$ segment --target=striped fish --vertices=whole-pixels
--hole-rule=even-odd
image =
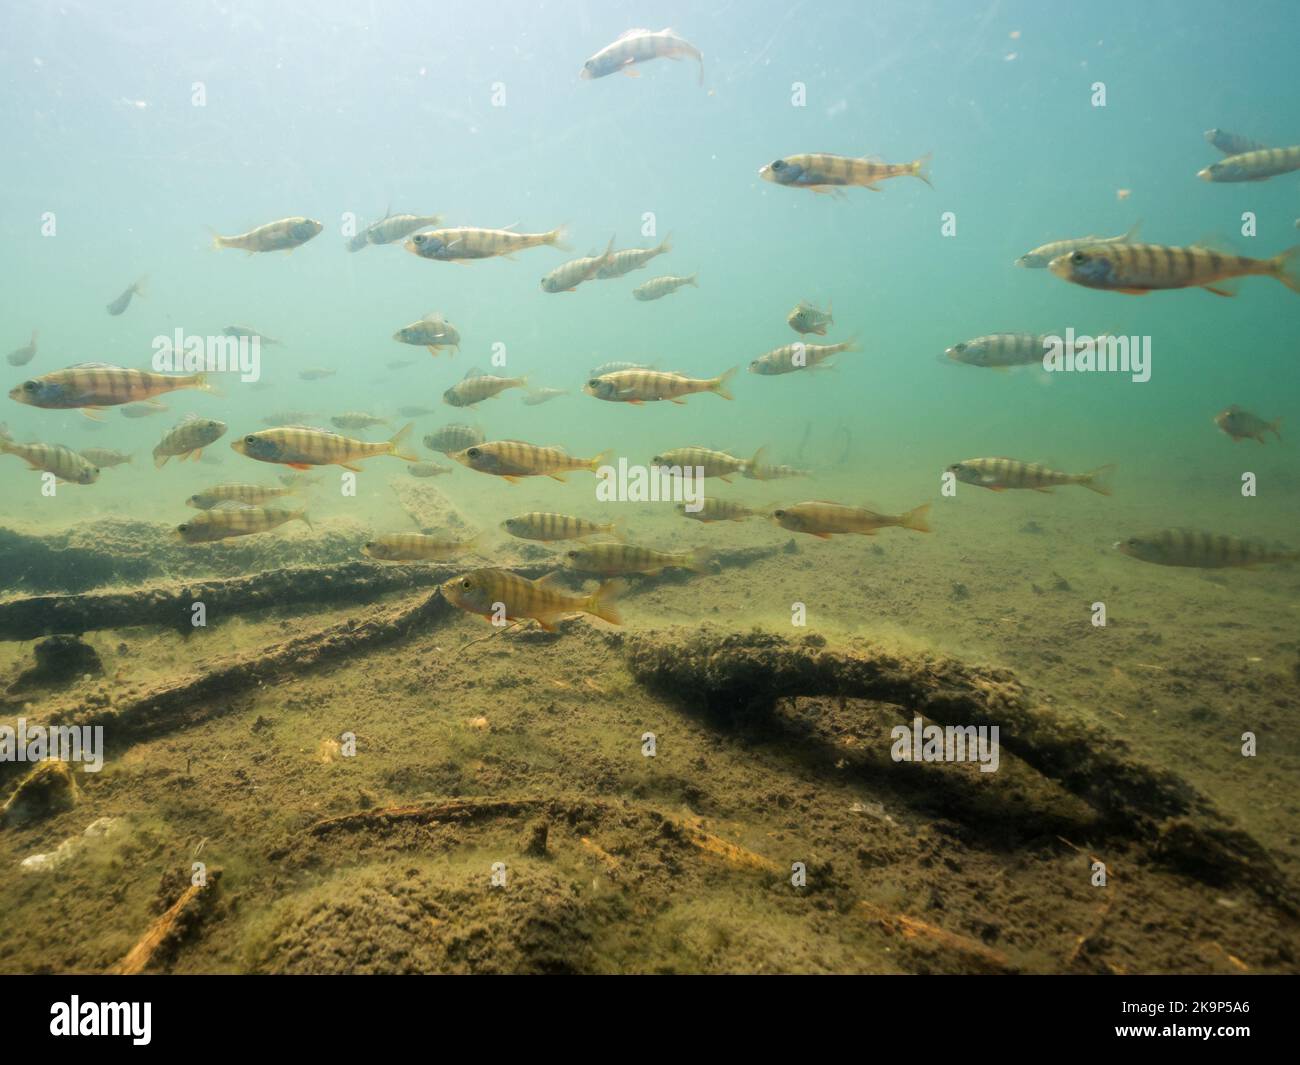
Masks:
[[[449,424],[432,433],[426,435],[423,439],[424,446],[433,451],[448,455],[457,452],[484,441],[485,437],[484,433],[476,427],[462,424]]]
[[[682,552],[664,552],[636,545],[615,542],[594,544],[566,551],[566,557],[571,567],[582,572],[608,576],[636,573],[655,576],[668,568],[686,569],[698,573],[707,573],[712,551],[704,547]]]
[[[460,341],[460,333],[440,313],[431,313],[415,322],[403,327],[393,334],[393,339],[399,342],[427,347],[431,355],[437,356],[443,347],[453,347],[459,353]]]
[[[169,409],[166,405],[153,401],[145,403],[132,404],[121,407],[120,412],[125,418],[137,419],[165,412]]]
[[[528,512],[504,520],[501,524],[501,529],[518,538],[545,542],[564,540],[579,540],[604,534],[621,540],[624,535],[622,520],[605,523],[600,523],[569,515],[551,512]]]
[[[325,429],[302,426],[289,426],[259,431],[232,442],[232,448],[245,456],[265,462],[284,464],[300,470],[316,465],[338,465],[354,472],[360,472],[354,462],[375,456],[392,455],[409,462],[418,461],[418,457],[403,450],[411,427],[409,423],[387,441],[367,442],[347,437]]]
[[[955,362],[984,368],[999,369],[1028,365],[1043,365],[1045,356],[1051,348],[1048,335],[1024,333],[1000,333],[982,336],[961,342],[946,349],[944,354]],[[1089,348],[1100,336],[1086,340],[1076,338],[1071,353],[1076,354]],[[1064,333],[1051,336],[1052,343],[1059,344],[1064,354]]]
[[[1123,554],[1146,562],[1160,565],[1201,568],[1250,568],[1259,565],[1300,559],[1300,551],[1272,548],[1258,541],[1187,529],[1169,529],[1116,542],[1113,546]]]
[[[1266,443],[1266,433],[1271,432],[1281,441],[1280,428],[1281,417],[1269,422],[1249,411],[1243,409],[1236,405],[1232,405],[1214,417],[1214,423],[1235,442],[1248,438],[1257,440],[1261,444]]]
[[[734,367],[713,379],[695,379],[676,373],[644,369],[622,370],[591,378],[582,391],[601,400],[637,404],[665,400],[679,404],[684,403],[683,397],[694,393],[712,392],[729,401],[734,398],[726,386],[738,369]]]
[[[401,239],[420,229],[436,226],[442,221],[442,216],[438,215],[423,216],[408,214],[393,215],[388,213],[384,218],[372,223],[350,240],[347,245],[348,250],[355,252],[369,245],[385,245]]]
[[[1206,131],[1204,135],[1207,142],[1226,155],[1231,156],[1266,149],[1267,145],[1243,136],[1219,129],[1214,128]]]
[[[1040,246],[1023,255],[1015,261],[1015,265],[1033,269],[1047,268],[1054,259],[1079,249],[1096,245],[1133,243],[1141,227],[1141,221],[1134,224],[1126,233],[1110,238],[1094,236],[1053,241]]]
[[[764,180],[780,185],[810,189],[815,192],[841,195],[840,186],[857,186],[879,191],[878,183],[884,180],[905,176],[915,177],[929,185],[930,154],[908,163],[896,164],[886,163],[871,157],[857,158],[825,153],[809,153],[780,158],[760,168],[759,174]]]
[[[100,469],[75,451],[60,445],[37,443],[20,444],[13,441],[6,429],[0,426],[0,454],[12,454],[26,461],[30,469],[51,473],[62,483],[92,484],[99,479]]]
[[[1229,156],[1199,171],[1197,176],[1206,181],[1217,183],[1228,183],[1262,181],[1272,177],[1300,170],[1300,145],[1284,148],[1266,148]]]
[[[776,523],[789,530],[806,533],[822,539],[829,539],[834,534],[849,534],[875,535],[878,529],[886,527],[900,527],[914,531],[927,533],[931,531],[927,518],[930,504],[925,504],[899,515],[880,514],[866,508],[849,506],[827,501],[810,501],[773,511],[771,517]]]
[[[133,455],[113,449],[92,447],[80,449],[79,454],[93,465],[101,469],[108,468],[132,462]]]
[[[746,478],[764,481],[802,477],[812,477],[812,471],[782,464],[778,465],[767,465],[759,463],[751,463],[742,473]]]
[[[657,467],[688,469],[701,472],[699,476],[717,478],[729,483],[732,475],[739,473],[749,476],[749,471],[762,469],[762,460],[766,452],[766,448],[759,448],[751,459],[745,460],[724,452],[696,446],[668,450],[653,457],[652,464]]]
[[[576,470],[597,471],[611,453],[607,451],[591,458],[572,457],[562,448],[541,446],[517,440],[503,440],[477,444],[448,456],[479,472],[500,476],[511,484],[527,476],[548,476],[558,481],[565,482],[564,472]]]
[[[442,595],[458,608],[490,618],[513,621],[531,618],[548,632],[555,631],[557,622],[565,615],[579,612],[590,614],[615,625],[622,625],[622,620],[617,608],[617,598],[623,587],[620,582],[606,582],[590,595],[569,595],[555,585],[556,573],[534,580],[501,569],[483,568],[455,577],[441,586]]]
[[[253,506],[249,507],[219,507],[200,512],[186,522],[177,526],[175,532],[186,543],[205,543],[267,531],[293,520],[300,520],[311,526],[304,510],[286,510]]]
[[[825,336],[828,325],[834,324],[832,304],[828,303],[827,309],[823,311],[807,301],[801,301],[787,316],[787,322],[793,330],[802,335],[814,334]]]
[[[296,493],[297,487],[274,487],[248,483],[229,482],[210,487],[189,497],[186,501],[187,506],[201,510],[208,510],[223,504],[237,504],[247,506],[259,505],[273,499]]]
[[[964,460],[947,468],[959,481],[999,491],[1010,489],[1028,489],[1049,494],[1055,486],[1080,485],[1100,494],[1111,495],[1110,486],[1103,480],[1114,470],[1114,465],[1106,465],[1087,473],[1076,475],[1054,470],[1039,464],[999,457]]]
[[[1202,287],[1221,296],[1235,296],[1235,279],[1257,275],[1273,277],[1300,294],[1300,246],[1295,246],[1269,259],[1253,259],[1200,246],[1176,247],[1146,244],[1092,245],[1051,261],[1049,269],[1057,276],[1081,286],[1138,295],[1157,290]]]
[[[769,376],[814,369],[838,353],[860,351],[859,345],[853,339],[830,345],[809,344],[798,342],[774,349],[755,359],[749,364],[749,372]]]
[[[519,251],[546,245],[564,248],[565,228],[561,227],[542,233],[517,233],[508,229],[486,229],[470,227],[449,228],[414,235],[404,243],[406,250],[423,258],[441,261],[464,261],[498,257],[511,257]]]
[[[449,541],[418,533],[400,533],[380,536],[363,544],[363,552],[368,556],[377,560],[390,561],[438,561],[450,559],[477,549],[479,537],[475,536],[465,541]]]
[[[361,430],[381,425],[388,426],[392,425],[390,419],[380,417],[365,412],[354,411],[330,417],[330,423],[338,429]]]
[[[632,294],[635,299],[643,302],[657,300],[676,291],[680,288],[688,285],[698,287],[698,272],[686,277],[667,275],[657,277],[645,282],[633,289]]]
[[[230,248],[244,250],[250,254],[280,251],[290,251],[314,238],[323,230],[322,222],[298,216],[267,223],[243,234],[227,237],[213,233],[213,247],[217,249]]]
[[[704,85],[703,55],[696,47],[669,28],[657,31],[634,27],[586,60],[580,74],[581,79],[592,80],[620,72],[630,77],[640,76],[633,66],[659,58],[667,58],[678,62],[684,57],[695,59],[699,64],[699,85]]]
[[[210,392],[215,391],[201,373],[172,375],[126,368],[103,363],[83,363],[29,380],[11,390],[8,396],[18,402],[46,409],[81,409],[85,412],[93,412],[105,407],[137,402],[180,389],[192,388]]]
[[[507,378],[486,374],[476,369],[470,369],[462,380],[443,393],[443,402],[454,407],[473,407],[478,403],[493,397],[510,388],[527,388],[528,382],[527,376]]]
[[[724,521],[741,521],[758,516],[759,512],[736,502],[709,497],[702,500],[702,507],[697,510],[689,510],[686,503],[678,504],[675,509],[685,517],[705,523]]]
[[[643,268],[654,258],[672,250],[671,233],[658,246],[647,249],[627,249],[614,252],[608,263],[595,274],[597,279],[615,279],[635,270]]]
[[[541,289],[548,293],[573,292],[581,284],[596,277],[599,271],[607,267],[612,263],[614,238],[612,236],[603,254],[574,259],[562,264],[550,272],[541,279]]]
[[[200,456],[203,448],[217,440],[227,432],[227,423],[212,419],[206,419],[191,415],[167,432],[153,450],[154,464],[159,468],[165,465],[171,456],[179,456],[181,461],[191,457],[197,460]]]
[[[429,462],[415,462],[406,467],[408,474],[415,477],[428,478],[447,474],[451,472],[451,467]]]

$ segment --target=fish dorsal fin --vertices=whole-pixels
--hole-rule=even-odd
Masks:
[[[476,377],[485,376],[483,371],[475,367],[471,367],[467,371],[463,379],[461,380],[468,380]]]
[[[1227,237],[1218,233],[1204,234],[1190,246],[1214,252],[1219,254],[1237,257],[1243,254],[1233,246]]]
[[[541,588],[553,588],[557,580],[561,576],[560,571],[553,571],[534,580],[534,587]]]
[[[294,425],[283,426],[279,428],[300,429],[304,429],[320,433],[324,433],[332,435],[340,435],[333,429],[320,426],[316,426],[304,424],[292,424]]]
[[[626,31],[617,38],[617,41],[622,41],[640,35],[650,34],[654,32],[646,28],[634,28]],[[664,29],[663,33],[672,33],[671,29]]]
[[[125,368],[121,366],[104,362],[84,362],[72,365],[69,369],[109,369],[120,370]]]

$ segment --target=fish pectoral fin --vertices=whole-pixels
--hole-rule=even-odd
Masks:
[[[1052,488],[1048,487],[1036,487],[1031,490],[1037,492],[1047,494],[1054,494]]]
[[[310,464],[293,462],[289,462],[284,464],[293,469],[303,471],[308,470],[311,468]]]
[[[94,406],[90,407],[83,407],[79,409],[83,416],[94,421],[101,421],[103,420],[99,412],[103,411],[101,407]]]
[[[567,483],[567,478],[561,473],[551,473],[546,476],[562,483]]]
[[[501,475],[503,480],[512,485],[519,483],[519,477],[512,475]]]
[[[825,540],[829,540],[833,537],[830,533],[822,532],[814,532],[810,534],[817,538]]]
[[[427,345],[427,348],[431,355],[435,356],[435,357],[439,355],[440,351],[439,347],[435,345]]]
[[[559,630],[556,622],[560,616],[557,615],[547,615],[533,618],[543,630],[549,633],[553,633]]]
[[[362,468],[358,466],[345,463],[339,463],[338,465],[342,468],[351,472],[357,473],[362,472]]]
[[[1144,295],[1149,294],[1150,290],[1138,288],[1117,288],[1112,290],[1123,294],[1138,295]]]
[[[1231,281],[1220,281],[1212,284],[1207,284],[1202,287],[1207,291],[1223,297],[1235,297],[1238,293],[1238,283]]]

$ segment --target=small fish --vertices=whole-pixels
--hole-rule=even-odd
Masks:
[[[150,416],[156,414],[166,412],[169,408],[160,403],[151,402],[126,405],[122,407],[120,412],[125,417],[136,419]]]
[[[270,345],[280,345],[281,341],[269,337],[250,327],[235,325],[228,325],[222,329],[223,335],[234,338],[256,340],[261,344]]]
[[[1269,422],[1251,412],[1245,410],[1233,404],[1215,416],[1214,423],[1235,442],[1248,438],[1256,440],[1262,444],[1266,442],[1266,433],[1271,432],[1280,440],[1280,417]]]
[[[1243,136],[1219,129],[1214,128],[1204,132],[1204,136],[1207,142],[1227,156],[1232,156],[1267,149],[1267,145]]]
[[[555,585],[556,573],[534,580],[500,569],[485,568],[466,573],[441,585],[441,592],[448,601],[461,609],[484,616],[498,623],[496,619],[514,621],[532,618],[547,632],[556,631],[556,624],[564,615],[580,612],[590,614],[615,625],[622,625],[622,620],[617,608],[617,598],[624,586],[618,582],[606,582],[590,595],[569,595]]]
[[[460,333],[440,313],[431,313],[415,322],[403,327],[393,334],[393,340],[403,343],[427,347],[431,355],[437,356],[443,347],[453,347],[458,353],[460,346]]]
[[[1145,562],[1169,566],[1204,568],[1252,568],[1257,565],[1300,560],[1300,551],[1271,548],[1261,542],[1188,529],[1169,529],[1116,542],[1113,546],[1122,553]]]
[[[806,188],[818,193],[841,195],[841,186],[856,186],[879,192],[878,183],[884,180],[905,176],[915,177],[929,185],[930,154],[908,163],[890,164],[871,157],[857,158],[824,153],[811,153],[780,158],[760,168],[759,175],[766,181],[790,187]]]
[[[311,526],[304,510],[289,510],[252,506],[248,507],[218,507],[200,512],[175,528],[176,535],[185,542],[190,544],[213,542],[228,538],[249,535],[268,531],[293,520],[300,520]]]
[[[699,62],[699,85],[704,85],[703,55],[696,47],[669,28],[658,31],[636,28],[625,32],[613,42],[596,53],[585,62],[580,74],[581,79],[592,80],[620,72],[630,77],[640,76],[633,66],[659,58],[666,58],[678,61],[685,57]]]
[[[198,510],[209,510],[219,506],[232,504],[246,506],[256,506],[274,499],[294,494],[298,491],[297,487],[274,487],[248,483],[230,482],[216,485],[191,495],[186,501],[186,505]]]
[[[603,254],[578,258],[564,263],[541,278],[540,285],[543,291],[549,293],[572,292],[581,284],[596,277],[599,271],[612,264],[614,239],[612,236]]]
[[[514,440],[501,440],[477,444],[448,456],[478,472],[499,476],[511,483],[528,476],[547,476],[563,483],[565,472],[586,470],[595,473],[606,461],[610,453],[604,452],[591,458],[572,457],[562,448],[541,446]]]
[[[406,237],[417,230],[437,226],[442,220],[442,216],[438,215],[423,216],[410,214],[386,214],[384,218],[372,223],[350,240],[347,245],[349,251],[357,251],[369,245],[382,245],[389,244]]]
[[[748,367],[751,373],[768,376],[785,374],[805,370],[814,370],[833,356],[842,352],[852,352],[862,350],[853,339],[830,345],[809,344],[798,342],[777,348],[753,360]]]
[[[1300,145],[1286,148],[1267,148],[1229,156],[1199,171],[1197,176],[1203,180],[1215,183],[1230,183],[1263,181],[1276,176],[1300,170]]]
[[[1043,365],[1045,357],[1057,343],[1064,354],[1064,334],[1058,334],[1053,338],[1046,334],[1016,333],[1000,333],[982,336],[960,342],[946,349],[944,354],[954,362],[983,368],[998,369],[1030,365]],[[1102,337],[1095,337],[1086,341],[1076,338],[1070,353],[1077,354],[1087,349]]]
[[[485,434],[477,427],[460,424],[449,424],[424,437],[422,442],[429,450],[447,455],[464,450],[485,440]]]
[[[794,331],[803,335],[812,334],[825,336],[828,326],[834,324],[832,304],[828,303],[828,308],[824,312],[812,304],[802,300],[787,316],[787,322]]]
[[[546,542],[565,540],[579,540],[598,535],[605,535],[621,540],[624,535],[623,522],[619,521],[600,523],[560,513],[542,512],[530,512],[505,519],[501,524],[501,528],[511,535],[523,539]]]
[[[1110,244],[1132,244],[1142,226],[1140,219],[1126,233],[1110,238],[1094,236],[1053,241],[1033,249],[1017,259],[1014,265],[1034,269],[1047,268],[1053,260],[1085,247]]]
[[[506,378],[485,374],[476,369],[471,369],[461,381],[444,392],[443,397],[444,403],[457,407],[473,407],[478,403],[493,397],[510,388],[527,388],[527,376]]]
[[[385,561],[440,561],[450,559],[477,550],[479,537],[475,536],[465,541],[449,541],[418,533],[384,534],[365,543],[362,550],[370,558]]]
[[[602,280],[615,279],[646,266],[653,258],[672,251],[672,239],[669,233],[658,246],[647,249],[627,249],[615,252],[607,263],[596,272],[596,278]]]
[[[334,376],[338,371],[334,369],[317,367],[304,369],[298,375],[301,380],[308,381],[322,380]]]
[[[529,390],[523,399],[525,405],[534,406],[542,404],[559,397],[569,395],[569,391],[547,387],[537,387]]]
[[[610,576],[638,573],[650,576],[658,575],[668,568],[686,569],[696,573],[708,573],[712,550],[703,547],[681,552],[666,552],[619,542],[601,542],[566,551],[566,557],[571,568],[582,572]]]
[[[148,399],[175,390],[191,388],[214,392],[202,373],[170,375],[120,367],[102,363],[84,363],[29,380],[11,390],[8,396],[18,402],[46,409],[81,409],[85,412],[94,412],[106,406],[116,406]]]
[[[958,481],[996,491],[1011,489],[1027,489],[1049,494],[1056,485],[1080,485],[1102,495],[1111,495],[1111,490],[1105,479],[1114,469],[1114,465],[1106,465],[1086,473],[1076,475],[1054,470],[1040,464],[1002,457],[965,460],[947,467],[947,471],[955,475]]]
[[[771,516],[774,521],[788,530],[806,533],[827,540],[834,534],[854,533],[873,536],[879,528],[898,527],[924,533],[931,532],[927,517],[931,504],[924,504],[900,515],[879,514],[867,508],[855,507],[825,501],[803,502],[790,507],[774,510]]]
[[[587,394],[606,401],[638,404],[666,400],[678,404],[685,403],[683,397],[694,393],[712,392],[728,400],[734,399],[727,386],[738,369],[733,367],[717,377],[709,379],[695,379],[679,374],[643,369],[618,371],[591,378],[583,390]]]
[[[1300,246],[1293,247],[1269,259],[1258,259],[1223,253],[1202,246],[1180,247],[1140,244],[1120,244],[1088,247],[1054,259],[1048,268],[1057,276],[1081,286],[1138,295],[1154,290],[1200,287],[1221,296],[1236,295],[1236,279],[1256,275],[1274,277],[1295,292],[1300,293]]]
[[[288,426],[259,431],[232,442],[231,447],[247,457],[266,462],[283,464],[301,470],[314,465],[338,465],[354,472],[361,472],[354,462],[376,456],[391,455],[409,462],[419,461],[418,457],[404,451],[405,442],[411,428],[409,423],[387,441],[367,442],[343,436],[325,429],[302,426]]]
[[[695,446],[669,450],[654,456],[651,463],[654,467],[699,470],[702,477],[716,477],[730,484],[730,477],[737,473],[746,474],[761,467],[766,448],[760,448],[750,460],[741,459],[726,452]]]
[[[286,425],[305,424],[315,417],[315,412],[288,410],[273,413],[261,419],[261,423],[268,426],[275,427]]]
[[[391,420],[372,415],[364,412],[347,412],[343,414],[331,417],[329,422],[337,428],[353,430],[361,430],[380,425],[391,426]]]
[[[437,409],[420,406],[403,406],[398,408],[399,415],[405,418],[413,418],[430,415],[437,413]]]
[[[17,366],[25,365],[30,362],[37,352],[38,330],[33,330],[30,341],[27,345],[16,349],[8,354],[7,360],[10,365]]]
[[[390,370],[400,370],[417,364],[412,360],[392,360],[386,364],[386,368]]]
[[[451,467],[429,462],[415,462],[406,467],[409,475],[421,478],[429,478],[450,473]]]
[[[12,454],[26,461],[30,469],[43,471],[54,475],[60,483],[92,484],[99,479],[100,469],[75,451],[60,445],[37,443],[20,444],[13,441],[7,429],[0,425],[0,454]]]
[[[743,521],[759,515],[759,512],[736,502],[723,500],[707,496],[702,502],[702,507],[697,510],[689,510],[686,503],[678,504],[675,509],[685,517],[705,523],[724,521]]]
[[[303,217],[291,217],[266,224],[239,235],[228,237],[213,233],[213,247],[217,249],[231,248],[244,250],[250,254],[280,251],[289,251],[311,240],[323,230],[322,222]]]
[[[143,277],[130,285],[106,307],[108,313],[113,316],[121,315],[129,306],[134,296],[139,295],[144,295],[144,286],[147,279]]]
[[[188,457],[200,458],[203,448],[226,434],[227,424],[218,420],[201,418],[191,415],[167,432],[153,450],[154,464],[159,468],[165,465],[170,457],[178,456],[182,462]]]
[[[698,287],[698,272],[687,277],[682,277],[667,275],[657,277],[645,282],[633,289],[632,294],[635,299],[643,302],[657,300],[674,292],[680,288],[687,285]]]
[[[769,465],[752,462],[741,473],[747,478],[764,481],[812,476],[812,471],[788,465]]]
[[[100,469],[108,468],[132,462],[133,455],[109,448],[84,448],[79,451],[80,455],[90,463]]]
[[[509,258],[519,251],[541,246],[565,247],[565,229],[561,227],[542,233],[517,233],[507,229],[484,229],[469,227],[437,230],[414,235],[405,242],[404,247],[410,252],[426,259],[461,262],[501,256]]]

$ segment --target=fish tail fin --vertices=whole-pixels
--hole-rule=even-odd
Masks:
[[[686,283],[698,288],[698,271],[691,275],[686,279]]]
[[[132,287],[136,296],[143,296],[147,295],[147,284],[149,279],[149,275],[143,275],[133,283]]]
[[[305,509],[300,509],[292,513],[291,520],[299,520],[305,523],[310,528],[314,528],[313,524],[310,519]]]
[[[899,523],[901,527],[919,532],[928,533],[932,531],[928,521],[928,515],[931,505],[927,503],[919,506],[901,515]]]
[[[738,371],[738,367],[732,367],[719,376],[709,382],[709,390],[716,393],[726,400],[733,400],[734,398],[727,386]]]
[[[755,452],[748,464],[747,471],[750,477],[759,480],[767,479],[761,473],[767,451],[766,446],[761,446]]]
[[[565,251],[572,251],[571,245],[568,242],[569,233],[567,225],[562,225],[548,232],[544,236],[544,243]]]
[[[673,247],[672,240],[672,234],[670,231],[661,242],[657,250],[659,254],[663,254],[671,252]]]
[[[1270,431],[1272,431],[1278,440],[1281,441],[1280,426],[1283,419],[1279,417],[1268,423],[1266,428]]]
[[[604,449],[589,460],[586,468],[595,473],[604,465],[614,453],[614,449]]]
[[[859,341],[859,334],[855,333],[842,343],[840,350],[844,352],[857,352],[863,350]]]
[[[413,427],[413,422],[409,422],[389,439],[390,453],[397,457],[410,462],[418,461],[420,457],[405,450],[407,439]]]
[[[1300,245],[1296,245],[1274,257],[1270,262],[1272,271],[1279,280],[1294,292],[1300,293]]]
[[[1107,496],[1112,495],[1112,489],[1109,483],[1109,479],[1116,467],[1112,464],[1108,464],[1082,475],[1078,482],[1083,486],[1099,494]]]
[[[170,457],[168,454],[154,453],[154,464],[156,468],[161,468],[166,465]]]
[[[211,226],[205,227],[211,236],[211,249],[218,250],[233,246],[227,239],[216,232]]]
[[[702,574],[710,572],[709,567],[713,557],[713,549],[703,546],[692,549],[689,553],[689,558],[686,564],[686,568],[697,574]]]
[[[1131,243],[1137,236],[1142,224],[1142,220],[1138,219],[1123,236],[1118,243]]]
[[[225,393],[219,388],[208,380],[205,374],[201,373],[194,374],[191,383],[195,389],[206,392],[215,396],[224,397]]]
[[[625,589],[625,583],[620,580],[611,580],[604,583],[587,599],[584,610],[613,625],[623,625],[623,620],[618,608],[618,599]]]
[[[913,176],[923,181],[929,186],[933,188],[930,178],[930,166],[932,158],[932,153],[926,153],[926,154],[909,164],[909,173]]]

